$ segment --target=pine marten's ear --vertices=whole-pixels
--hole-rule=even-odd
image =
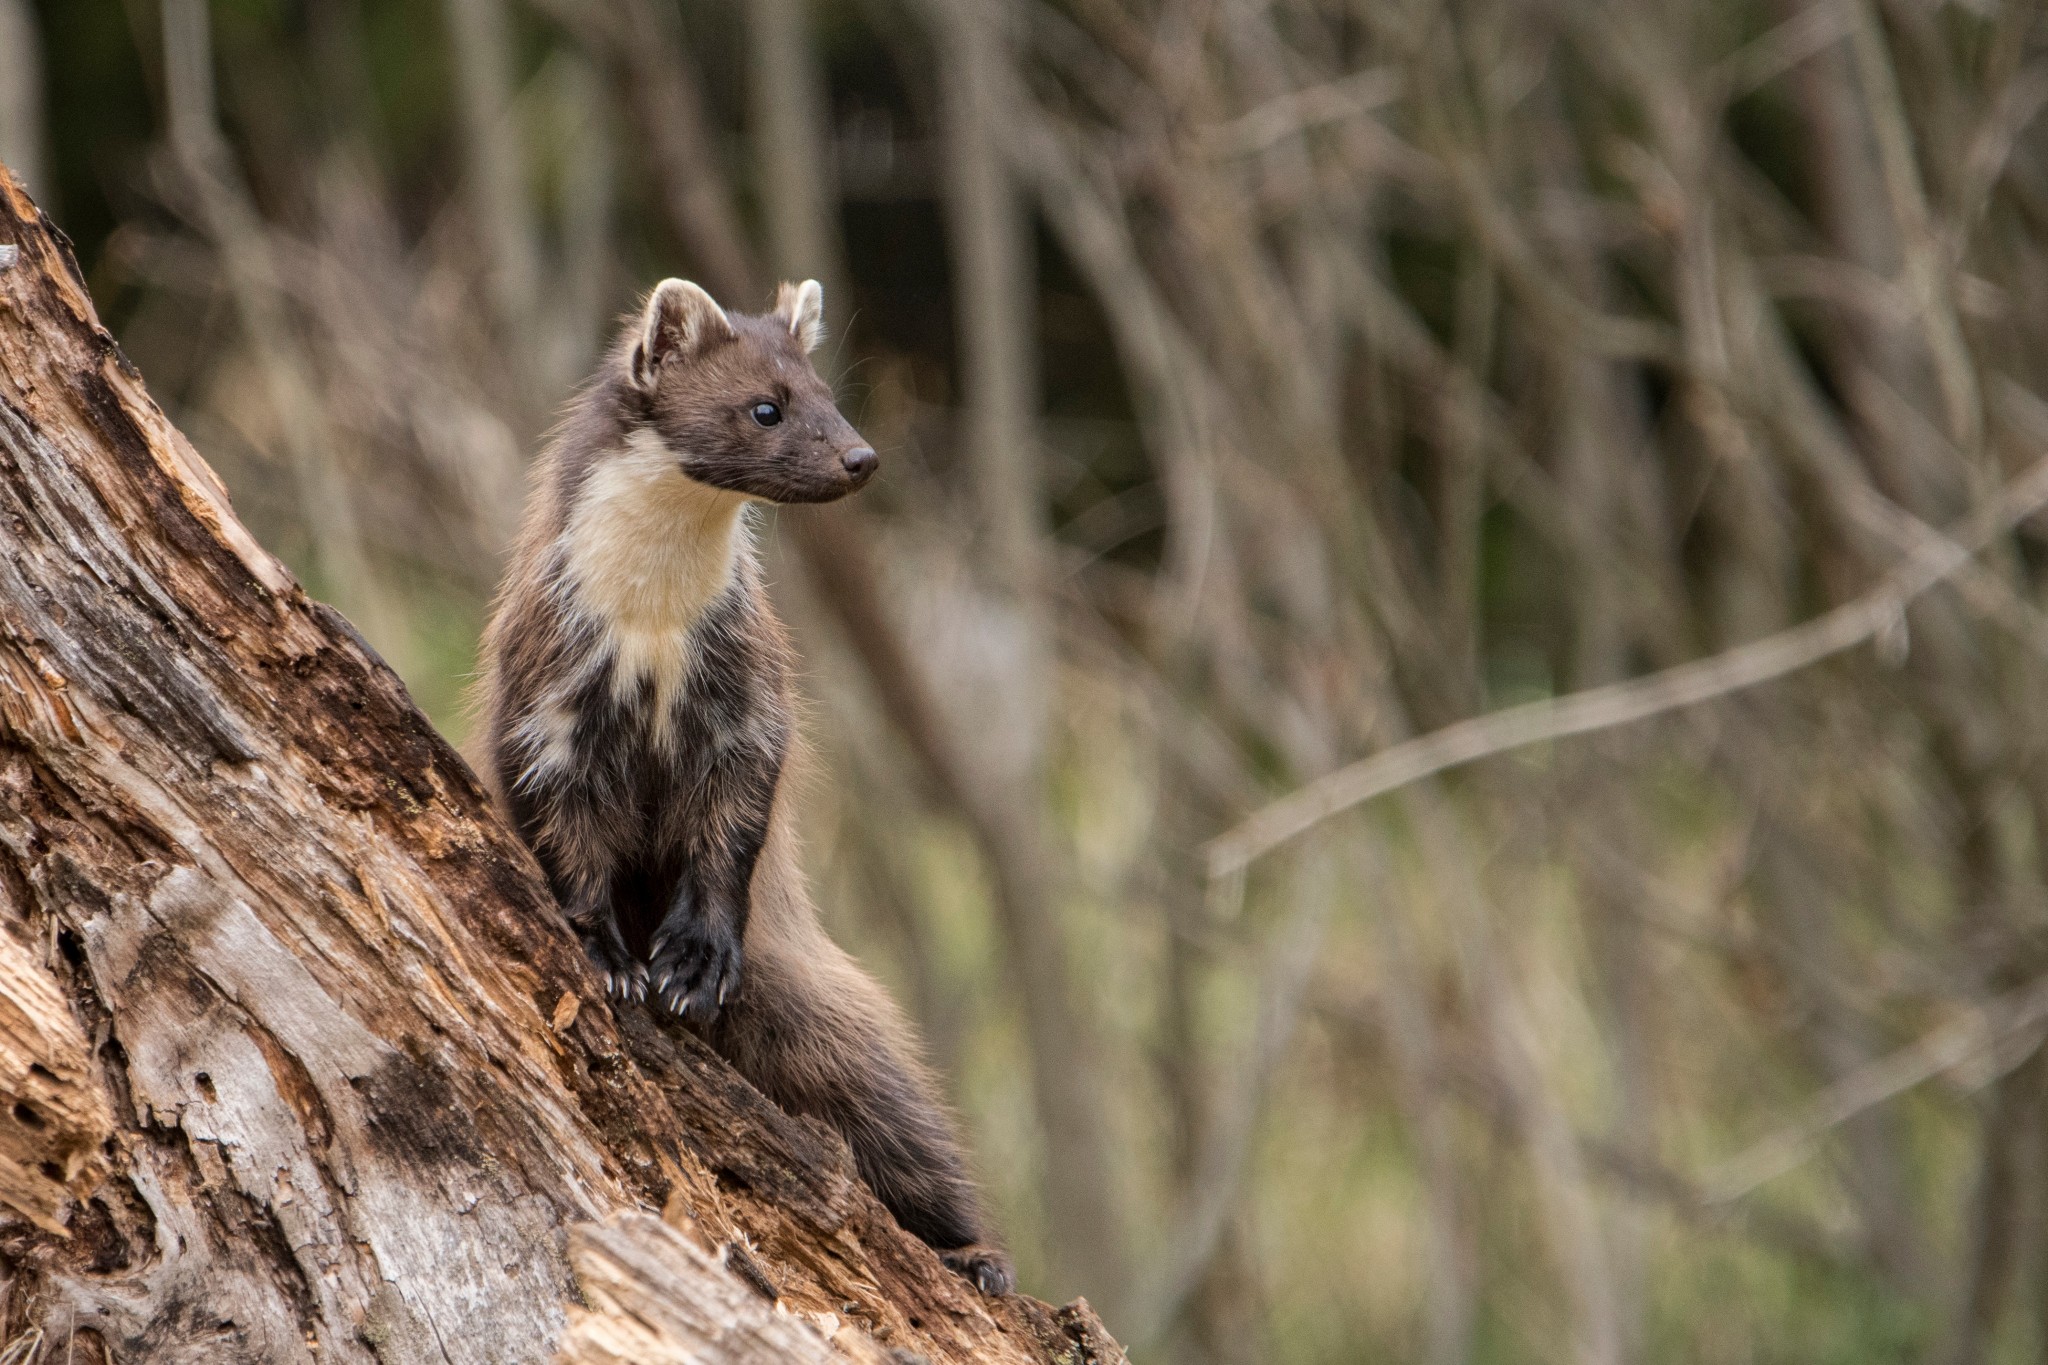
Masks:
[[[822,316],[822,288],[816,280],[806,280],[800,284],[782,283],[779,288],[774,314],[784,322],[806,352],[814,351],[824,338]]]
[[[630,378],[643,389],[653,389],[661,363],[672,356],[688,356],[714,341],[732,338],[735,334],[728,317],[706,291],[692,282],[672,278],[662,281],[649,296],[629,360]]]

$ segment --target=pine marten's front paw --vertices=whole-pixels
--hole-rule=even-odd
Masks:
[[[646,967],[632,957],[614,921],[607,920],[600,925],[579,928],[579,936],[586,953],[602,980],[607,997],[619,1002],[645,1000],[649,981]]]
[[[972,1245],[940,1252],[941,1260],[947,1267],[968,1280],[985,1296],[998,1296],[1013,1292],[1015,1285],[1014,1271],[1006,1254],[998,1248],[979,1245]]]
[[[665,923],[656,933],[647,970],[652,999],[660,1008],[686,1022],[710,1023],[739,991],[742,963],[741,937],[724,926],[694,919],[678,924]]]

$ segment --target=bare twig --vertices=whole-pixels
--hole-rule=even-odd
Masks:
[[[43,199],[46,209],[50,207],[52,190],[45,168],[45,134],[42,50],[34,9],[29,0],[0,0],[0,163],[10,167],[32,193]]]
[[[1449,769],[1537,743],[1607,729],[1713,700],[1803,669],[1900,626],[1905,604],[1955,575],[1977,552],[2048,503],[2048,459],[2043,459],[1955,529],[1944,544],[1923,546],[1864,595],[1811,621],[1724,652],[1641,678],[1507,709],[1448,726],[1341,769],[1262,809],[1206,845],[1211,877],[1224,877],[1345,809]]]
[[[473,228],[487,248],[487,277],[498,320],[517,360],[532,360],[542,355],[536,332],[542,275],[539,230],[530,194],[520,129],[513,119],[511,44],[505,0],[443,0],[454,59],[467,158],[465,179]]]
[[[1317,85],[1282,93],[1235,118],[1205,130],[1204,136],[1218,155],[1247,155],[1265,150],[1284,139],[1336,121],[1360,117],[1388,105],[1399,97],[1404,84],[1398,71],[1374,67]]]
[[[211,27],[205,0],[165,0],[162,10],[168,140],[204,228],[220,253],[223,273],[265,381],[283,446],[291,462],[306,526],[311,533],[328,590],[395,667],[404,670],[407,641],[404,626],[365,551],[357,501],[338,464],[338,445],[319,397],[313,367],[284,311],[284,292],[270,239],[216,122]]]
[[[2048,977],[2006,995],[1843,1077],[1809,1100],[1794,1121],[1712,1168],[1700,1181],[1703,1195],[1710,1203],[1733,1202],[1797,1166],[1822,1136],[1851,1119],[1957,1067],[2008,1040],[2048,1023]]]
[[[1262,974],[1252,1035],[1231,1071],[1231,1084],[1214,1102],[1204,1130],[1191,1181],[1192,1201],[1174,1215],[1163,1266],[1135,1297],[1125,1332],[1127,1341],[1154,1343],[1175,1319],[1208,1264],[1242,1188],[1243,1169],[1274,1071],[1286,1053],[1308,995],[1309,979],[1319,959],[1327,925],[1337,896],[1329,866],[1311,865],[1296,892],[1297,904],[1277,934]]]
[[[761,307],[768,282],[752,256],[707,119],[701,93],[671,14],[649,0],[535,0],[536,7],[556,20],[624,77],[628,104],[639,129],[666,216],[693,255],[700,281],[725,303]]]

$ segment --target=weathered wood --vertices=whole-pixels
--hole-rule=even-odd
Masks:
[[[746,1365],[819,1365],[837,1358],[828,1341],[844,1336],[844,1357],[885,1363],[884,1352],[867,1337],[829,1314],[810,1319],[771,1307],[766,1292],[721,1271],[720,1261],[659,1219],[643,1214],[625,1214],[600,1225],[584,1224],[571,1231],[570,1256],[589,1309],[572,1308],[560,1356],[561,1365],[685,1365],[708,1358]],[[728,1258],[748,1254],[735,1244],[728,1244]]]
[[[577,1292],[568,1257],[572,1225],[657,1208],[704,1248],[754,1248],[662,1263],[699,1303],[731,1303],[735,1261],[796,1320],[834,1316],[842,1355],[855,1340],[944,1362],[1122,1359],[1086,1309],[980,1298],[894,1223],[855,1178],[837,1137],[782,1114],[694,1039],[608,1008],[526,852],[492,814],[468,770],[343,619],[312,599],[237,521],[216,478],[155,405],[96,317],[70,253],[13,181],[0,174],[0,242],[20,249],[0,286],[0,775],[0,943],[49,945],[44,980],[70,1016],[41,1065],[79,1095],[75,1122],[49,1085],[28,1095],[0,1041],[0,1085],[67,1118],[44,1185],[71,1182],[72,1197],[0,1185],[0,1343],[37,1328],[79,1360],[156,1361],[543,1361],[553,1355]],[[0,1040],[16,1033],[9,1009],[39,989],[1,960]]]
[[[15,1210],[46,1231],[65,1236],[59,1216],[68,1197],[87,1195],[106,1174],[99,1148],[111,1131],[112,1119],[89,1065],[89,1045],[58,985],[32,952],[6,932],[0,932],[0,1103],[0,1205]]]

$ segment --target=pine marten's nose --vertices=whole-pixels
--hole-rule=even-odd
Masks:
[[[844,452],[841,457],[843,466],[849,475],[856,480],[864,480],[872,474],[878,465],[878,456],[872,448],[865,446],[860,446]]]

